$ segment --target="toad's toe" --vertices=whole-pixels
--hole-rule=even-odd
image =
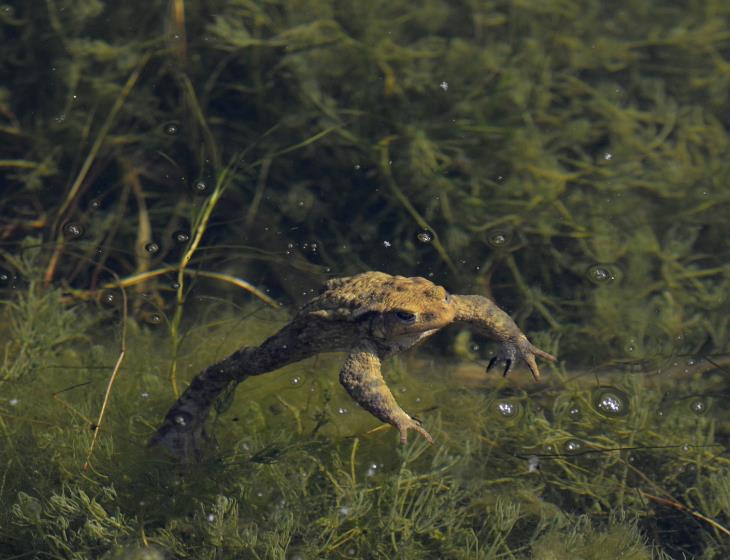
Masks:
[[[423,436],[430,444],[434,443],[432,436],[424,429],[420,422],[410,417],[408,417],[396,425],[399,431],[401,444],[406,444],[408,437],[408,430],[411,429]]]

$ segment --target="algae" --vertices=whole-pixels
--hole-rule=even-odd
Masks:
[[[719,1],[494,0],[479,2],[180,0],[115,3],[98,0],[50,0],[0,5],[0,295],[3,305],[0,416],[0,556],[10,558],[616,558],[724,558],[730,547],[728,372],[730,158],[728,154],[730,7]],[[236,347],[258,342],[287,320],[287,308],[307,298],[323,278],[371,269],[428,277],[454,291],[493,295],[537,342],[562,358],[545,385],[523,387],[519,374],[505,381],[481,377],[490,349],[464,332],[446,332],[414,355],[391,362],[386,373],[402,404],[424,418],[439,444],[396,447],[394,436],[351,404],[337,384],[338,359],[324,356],[245,383],[222,404],[211,428],[220,445],[202,464],[184,468],[145,449],[145,442],[186,379]]]

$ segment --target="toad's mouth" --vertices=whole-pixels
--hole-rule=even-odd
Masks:
[[[397,337],[396,338],[399,343],[410,346],[419,342],[429,337],[440,330],[439,328],[436,328],[428,330],[411,333],[403,334]]]

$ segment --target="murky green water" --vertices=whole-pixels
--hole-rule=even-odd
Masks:
[[[115,3],[98,0],[53,0],[0,5],[0,345],[0,558],[213,559],[493,559],[727,558],[730,553],[729,367],[730,216],[730,4],[718,1],[495,1],[475,2],[180,0]],[[198,462],[183,465],[146,443],[179,393],[199,371],[244,345],[256,345],[280,328],[325,279],[370,270],[425,277],[455,293],[489,295],[508,311],[536,345],[560,357],[535,384],[522,363],[508,378],[484,370],[497,347],[456,325],[384,365],[385,379],[403,408],[422,420],[435,439],[433,447],[415,436],[403,447],[394,431],[357,407],[337,382],[342,354],[324,354],[245,382],[219,403],[208,428],[214,440]]]

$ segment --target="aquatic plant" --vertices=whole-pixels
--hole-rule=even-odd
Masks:
[[[181,0],[115,3],[98,0],[51,0],[0,5],[0,297],[3,302],[0,420],[0,543],[9,557],[108,558],[307,557],[459,558],[600,556],[617,542],[629,558],[689,555],[717,559],[727,555],[728,487],[727,354],[730,277],[728,258],[729,6],[716,0],[676,3],[626,0],[453,2]],[[441,443],[433,449],[416,444],[395,453],[390,432],[381,433],[343,401],[333,364],[324,359],[252,381],[219,406],[236,408],[215,422],[222,452],[190,473],[144,451],[144,442],[184,381],[227,351],[268,334],[287,319],[285,310],[263,309],[306,299],[320,279],[368,269],[428,277],[454,291],[493,294],[538,344],[558,351],[563,361],[550,384],[535,389],[478,383],[485,393],[460,391],[460,378],[427,375],[428,385],[412,374],[429,366],[403,359],[389,370],[414,411],[420,409]],[[433,346],[435,352],[478,361],[487,354],[464,332]],[[435,373],[456,368],[452,361],[432,366]]]

